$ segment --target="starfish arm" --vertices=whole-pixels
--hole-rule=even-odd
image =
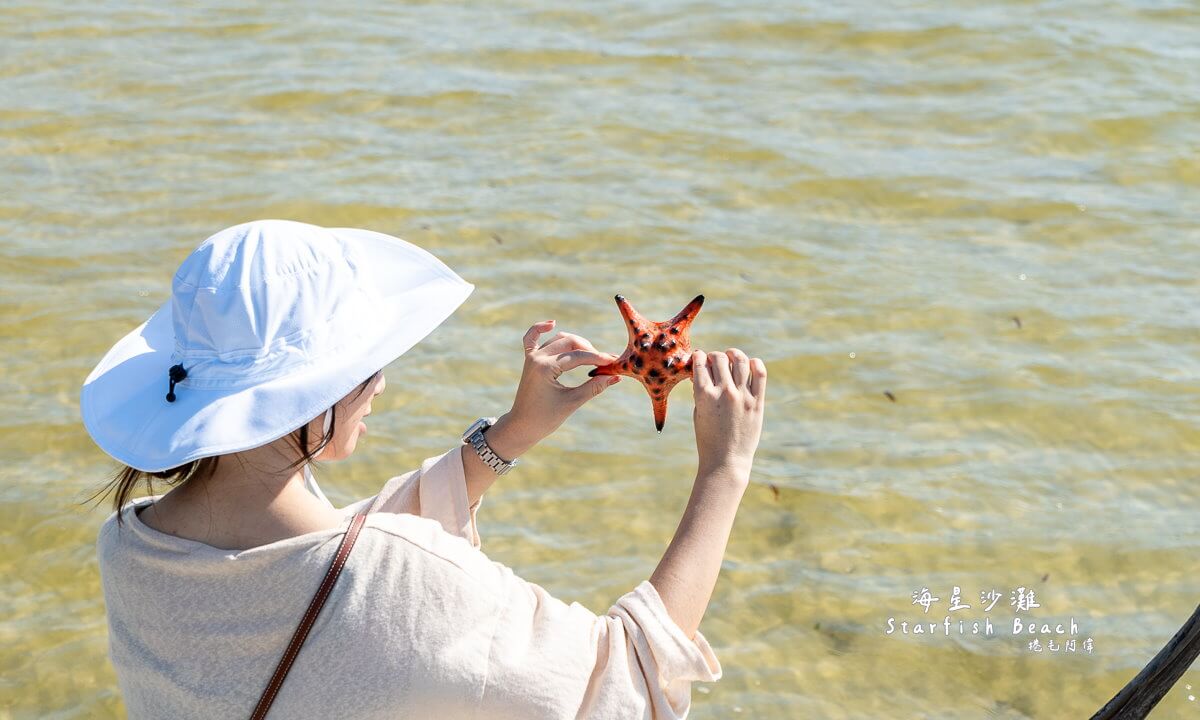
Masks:
[[[665,376],[661,375],[647,377],[644,381],[644,385],[651,399],[656,429],[661,432],[665,423],[669,396],[675,386],[686,377],[680,372],[676,371]]]
[[[587,373],[589,377],[615,375],[625,374],[621,372],[621,367],[619,362],[614,362],[607,365],[595,367]]]
[[[656,430],[661,433],[664,426],[667,412],[667,398],[665,394],[660,398],[652,398],[652,405]]]
[[[645,332],[650,323],[636,311],[626,298],[622,295],[616,295],[615,298],[618,308],[625,322],[627,330],[629,334],[630,341],[636,339],[640,333]]]
[[[705,299],[703,295],[698,295],[683,308],[678,314],[665,324],[672,326],[679,326],[686,327],[690,325],[700,310]]]

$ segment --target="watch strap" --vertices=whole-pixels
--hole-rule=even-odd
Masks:
[[[483,462],[487,465],[498,475],[503,475],[518,463],[518,460],[506,461],[499,457],[488,444],[485,437],[485,430],[492,426],[490,422],[477,428],[466,440],[472,447]]]

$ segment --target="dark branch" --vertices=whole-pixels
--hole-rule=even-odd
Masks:
[[[1094,715],[1090,720],[1139,720],[1145,718],[1195,660],[1200,650],[1200,607],[1199,605],[1182,627],[1138,675],[1134,678]]]

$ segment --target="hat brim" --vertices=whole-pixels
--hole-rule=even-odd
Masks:
[[[380,328],[353,352],[341,352],[273,380],[241,389],[189,387],[186,380],[176,384],[174,403],[165,400],[175,341],[170,298],[149,319],[115,343],[85,381],[80,394],[81,415],[86,429],[101,449],[122,463],[147,472],[167,470],[199,458],[242,451],[263,445],[291,432],[323,413],[357,386],[427,336],[462,304],[474,288],[431,254],[418,247],[384,234],[355,228],[329,228],[331,232],[353,239],[362,246],[384,306],[379,308]]]

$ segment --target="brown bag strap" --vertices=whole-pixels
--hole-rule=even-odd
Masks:
[[[251,716],[251,720],[263,720],[272,704],[288,673],[340,574],[354,546],[361,529],[372,507],[368,506],[353,517],[349,527],[343,538],[322,582],[312,599],[306,612],[295,631],[272,677]]]

